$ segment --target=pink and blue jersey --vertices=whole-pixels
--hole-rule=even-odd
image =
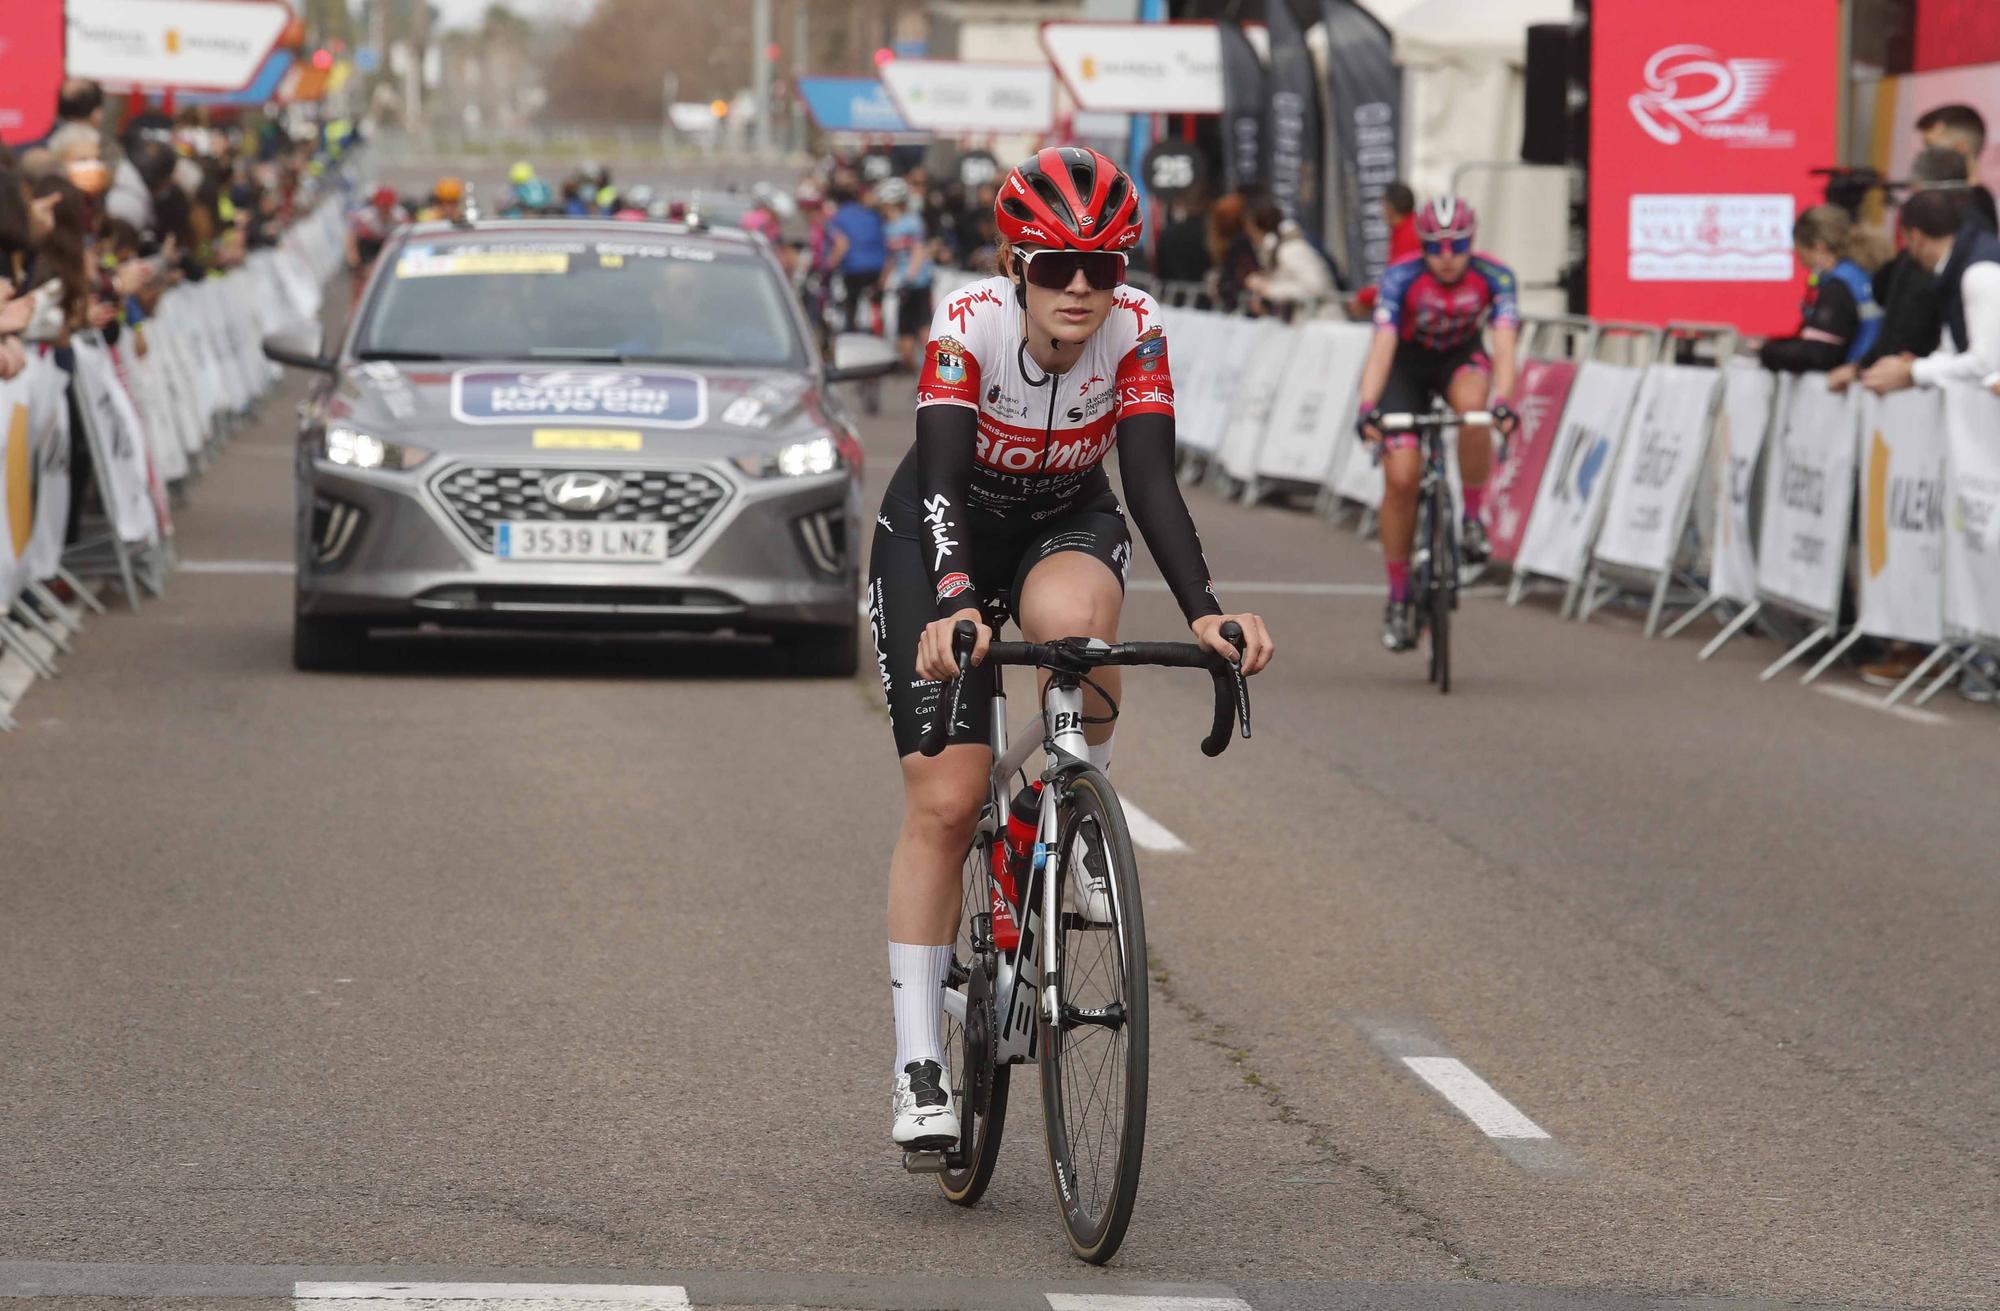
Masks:
[[[1444,284],[1431,274],[1420,254],[1391,263],[1380,275],[1374,321],[1377,327],[1397,330],[1400,340],[1431,351],[1447,352],[1470,343],[1476,344],[1489,318],[1494,327],[1519,327],[1520,319],[1514,273],[1488,255],[1473,254],[1465,274],[1454,284]]]

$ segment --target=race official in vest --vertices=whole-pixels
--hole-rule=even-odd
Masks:
[[[1942,190],[1915,193],[1902,208],[1901,221],[1908,249],[1922,267],[1936,270],[1946,337],[1937,350],[1923,359],[1902,355],[1881,358],[1861,376],[1862,385],[1879,394],[1914,386],[1937,387],[1956,380],[1991,387],[2000,377],[2000,240],[1968,215],[1964,197]]]

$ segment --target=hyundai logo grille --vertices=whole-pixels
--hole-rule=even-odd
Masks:
[[[551,476],[542,483],[541,489],[544,500],[554,508],[570,513],[586,514],[599,512],[615,504],[620,496],[623,487],[618,479],[594,472],[566,472]]]

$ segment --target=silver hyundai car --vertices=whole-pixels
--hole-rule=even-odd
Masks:
[[[300,412],[294,662],[301,669],[342,669],[360,661],[370,629],[424,625],[721,631],[771,636],[802,673],[849,675],[856,668],[861,514],[860,446],[830,384],[888,372],[894,353],[873,337],[838,337],[828,365],[772,252],[757,236],[687,225],[515,220],[424,224],[401,230],[385,247],[344,339],[330,349],[311,333],[278,334],[264,342],[269,359],[326,374]]]

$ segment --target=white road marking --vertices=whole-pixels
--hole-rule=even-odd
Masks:
[[[276,560],[220,560],[216,561],[184,560],[177,565],[180,571],[193,574],[230,575],[257,575],[290,576],[296,571],[293,562]]]
[[[300,1283],[294,1285],[294,1307],[312,1311],[339,1303],[355,1303],[367,1311],[449,1311],[459,1304],[471,1304],[465,1311],[582,1311],[629,1311],[636,1306],[658,1311],[688,1311],[692,1304],[681,1286],[502,1283]]]
[[[1046,1297],[1052,1311],[1251,1311],[1249,1304],[1241,1299],[1229,1297],[1047,1293]]]
[[[1386,582],[1359,583],[1280,581],[1224,581],[1212,583],[1218,595],[1254,594],[1332,597],[1386,597]],[[1129,581],[1128,590],[1164,594],[1170,590],[1164,580],[1146,578]],[[1478,584],[1460,588],[1463,597],[1489,597],[1504,595],[1505,588],[1494,584]]]
[[[1158,821],[1145,812],[1129,799],[1121,796],[1120,802],[1125,814],[1130,835],[1135,844],[1145,850],[1163,853],[1186,853],[1192,849]]]
[[[1517,1109],[1460,1060],[1448,1057],[1406,1056],[1402,1060],[1415,1074],[1446,1099],[1488,1137],[1498,1139],[1548,1139],[1550,1135]]]
[[[1949,717],[1939,713],[1905,705],[1885,705],[1881,696],[1855,687],[1832,684],[1816,683],[1813,690],[1838,700],[1895,716],[1904,720],[1929,726],[1945,726],[1952,722]]]

